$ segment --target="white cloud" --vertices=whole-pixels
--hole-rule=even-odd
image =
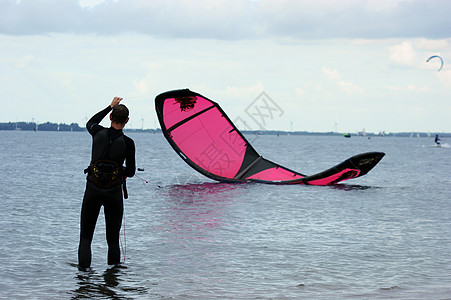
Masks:
[[[411,42],[407,41],[405,41],[400,44],[389,47],[390,59],[392,62],[398,65],[402,66],[411,67],[416,65],[418,61],[417,55],[416,52],[413,47]]]
[[[19,58],[16,64],[16,67],[19,69],[25,69],[31,65],[36,62],[36,57],[35,57],[32,55],[29,54],[25,56]]]
[[[147,70],[147,73],[143,78],[134,80],[133,85],[136,89],[136,91],[137,95],[133,94],[133,96],[142,95],[148,95],[151,90],[152,86],[154,85],[158,78],[157,73],[158,75],[159,71],[160,65],[156,63],[145,63],[144,66]]]
[[[451,87],[451,70],[444,70],[442,69],[441,71],[437,73],[437,75],[440,81],[443,85],[445,87],[448,89],[450,89]]]
[[[348,81],[346,81],[342,80],[340,73],[335,69],[331,69],[323,66],[322,71],[323,73],[326,77],[334,82],[339,86],[340,90],[341,90],[350,95],[353,94],[360,93],[364,92],[362,88]]]
[[[139,94],[146,94],[150,91],[149,90],[147,83],[145,79],[141,79],[143,80],[136,81],[134,82],[134,86],[135,86]]]
[[[400,91],[404,90],[404,87],[400,86],[386,86],[385,89],[393,91]]]
[[[336,69],[332,69],[325,67],[323,67],[322,70],[325,76],[330,79],[335,80],[339,80],[341,76],[340,75]]]
[[[227,86],[225,91],[223,92],[225,97],[226,98],[234,98],[234,99],[238,98],[247,99],[251,99],[255,97],[264,91],[264,88],[263,83],[259,82],[255,84],[250,86]]]
[[[430,51],[437,51],[437,49],[450,49],[451,47],[451,40],[450,38],[440,39],[435,39],[437,40],[431,39],[421,38],[416,41],[415,45],[420,49],[422,49]]]
[[[430,88],[427,86],[418,86],[414,85],[411,84],[410,86],[409,84],[407,88],[409,91],[416,92],[426,93],[430,91]]]
[[[340,81],[339,84],[342,90],[346,92],[347,94],[351,94],[362,93],[363,91],[363,89],[361,87],[357,86],[350,82],[342,81]]]
[[[407,92],[423,93],[427,93],[431,91],[431,89],[429,86],[423,85],[419,85],[409,84],[405,86],[387,86],[384,88],[391,91],[400,92],[404,92],[409,91]]]
[[[301,88],[297,88],[299,87],[295,88],[295,95],[300,96],[304,95],[305,94],[305,90]]]

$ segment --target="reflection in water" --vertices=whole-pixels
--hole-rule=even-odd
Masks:
[[[216,183],[208,182],[207,183],[193,184],[183,184],[171,185],[166,188],[167,195],[171,200],[180,204],[199,203],[207,201],[221,202],[227,200],[232,194],[231,192],[239,188],[245,187],[247,184]]]
[[[378,187],[369,186],[365,186],[352,184],[337,184],[329,186],[335,189],[348,191],[359,190],[364,190],[378,188]]]
[[[72,292],[72,299],[84,299],[88,298],[97,299],[121,299],[130,298],[130,294],[135,293],[141,295],[148,293],[146,289],[142,287],[135,287],[124,285],[126,279],[131,283],[127,269],[125,266],[118,265],[104,271],[102,275],[97,274],[95,271],[85,272],[81,272],[76,276],[78,288]]]
[[[236,192],[245,188],[249,185],[243,184],[217,183],[204,183],[198,184],[171,185],[163,190],[164,198],[169,200],[167,214],[164,218],[164,231],[175,232],[180,233],[179,238],[200,240],[207,239],[210,234],[214,234],[214,230],[221,226],[224,218],[222,217],[225,212],[225,208],[231,204],[236,197]]]

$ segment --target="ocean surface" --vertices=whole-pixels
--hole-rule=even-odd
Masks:
[[[93,261],[91,273],[77,270],[77,256],[80,210],[85,184],[83,170],[90,161],[91,138],[87,132],[50,132],[0,131],[1,188],[0,195],[0,299],[333,299],[451,299],[451,147],[434,147],[433,138],[381,137],[347,139],[339,136],[247,136],[261,155],[294,170],[308,175],[322,171],[356,154],[369,151],[381,151],[387,154],[368,175],[334,186],[284,186],[257,184],[227,184],[214,182],[198,174],[178,157],[161,134],[128,132],[137,146],[137,166],[146,170],[137,174],[149,183],[135,177],[128,180],[129,199],[125,200],[125,215],[121,236],[123,263],[118,267],[107,266],[104,217],[101,211],[92,245]]]

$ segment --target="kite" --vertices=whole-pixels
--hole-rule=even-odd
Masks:
[[[434,56],[429,57],[426,62],[429,62],[431,59],[436,58],[440,59],[441,63],[440,68],[437,70],[439,71],[441,70],[444,64],[444,62],[442,58],[443,57],[441,57],[437,55],[432,55]]]
[[[163,134],[178,155],[190,166],[203,175],[214,180],[233,183],[240,182],[254,182],[274,184],[332,185],[342,181],[362,176],[369,172],[382,158],[385,154],[381,152],[370,152],[356,155],[325,171],[309,176],[289,169],[262,157],[253,147],[233,123],[217,103],[203,96],[188,89],[183,89],[162,93],[155,98],[155,104],[156,110]]]

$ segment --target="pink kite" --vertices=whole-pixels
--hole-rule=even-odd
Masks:
[[[370,152],[356,155],[325,171],[309,176],[296,172],[263,158],[250,144],[217,103],[199,94],[186,89],[164,92],[155,98],[156,109],[160,124],[165,137],[176,152],[186,163],[202,174],[214,180],[225,182],[256,182],[277,184],[331,185],[346,180],[365,175],[380,161],[385,154],[381,152]]]

